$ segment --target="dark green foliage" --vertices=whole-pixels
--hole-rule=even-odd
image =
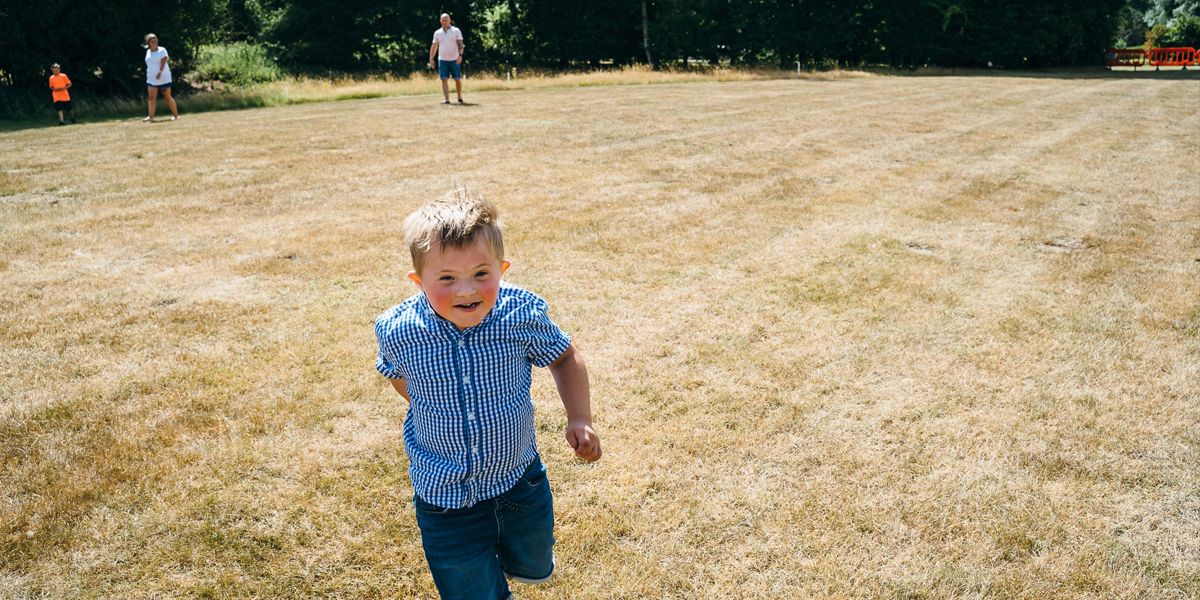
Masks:
[[[406,62],[411,70],[420,54],[420,45],[417,40],[415,16],[396,3],[379,0],[291,0],[279,8],[263,34],[280,62],[295,69],[308,71],[333,70],[344,72],[362,72],[389,69]],[[436,15],[430,20],[428,8],[424,21],[436,23]]]
[[[1147,29],[1141,12],[1130,5],[1122,8],[1119,14],[1117,31],[1115,37],[1115,47],[1140,47],[1144,42]]]
[[[1124,0],[1063,0],[1056,2],[1033,0],[945,0],[914,5],[902,0],[883,0],[875,3],[880,30],[880,41],[888,63],[899,66],[926,64],[955,67],[994,67],[1013,68],[1096,64],[1114,37]]]
[[[596,66],[602,60],[614,60],[620,63],[626,63],[636,59],[641,50],[640,4],[639,0],[608,0],[600,2],[576,2],[560,0],[504,0],[509,22],[508,27],[516,33],[513,61],[531,65],[566,67],[572,64]]]
[[[792,68],[797,64],[888,64],[899,67],[919,66],[1027,68],[1098,64],[1110,44],[1140,45],[1144,31],[1136,21],[1178,24],[1173,31],[1163,27],[1152,38],[1159,43],[1194,45],[1198,0],[376,0],[106,0],[100,3],[59,0],[0,1],[0,87],[43,92],[50,63],[60,62],[79,92],[126,96],[144,93],[143,35],[153,30],[170,53],[177,80],[195,65],[199,48],[219,44],[238,50],[206,54],[204,76],[241,84],[278,77],[269,62],[246,48],[266,48],[276,63],[293,74],[409,73],[426,67],[432,36],[444,11],[464,33],[466,67],[477,71],[513,67],[594,68],[609,60],[621,65],[647,60],[642,41],[642,7],[646,8],[651,52],[661,66],[684,65],[690,60]],[[17,96],[7,91],[0,95],[1,106]]]
[[[1170,46],[1175,47],[1190,47],[1196,49],[1200,49],[1200,17],[1188,15],[1179,18],[1170,32],[1169,41]]]
[[[171,54],[172,71],[178,78],[191,66],[196,47],[214,37],[211,25],[221,7],[216,0],[113,0],[102,2],[70,2],[66,0],[39,0],[0,3],[0,80],[12,86],[24,88],[46,88],[50,64],[58,62],[76,87],[85,87],[99,93],[131,94],[144,91],[143,35],[155,32],[161,43]]]
[[[750,21],[752,13],[745,3],[728,0],[658,0],[650,12],[650,38],[653,42],[652,51],[660,62],[685,61],[689,59],[702,59],[713,65],[725,60],[736,62],[756,59],[759,49],[754,45],[764,40],[754,40],[761,28]],[[636,42],[640,42],[640,7],[634,6],[639,11],[634,21]]]

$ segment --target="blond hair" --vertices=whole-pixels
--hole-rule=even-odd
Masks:
[[[474,243],[479,239],[483,239],[495,257],[504,261],[504,249],[500,227],[498,206],[478,194],[465,188],[458,188],[433,201],[427,203],[407,217],[403,225],[404,237],[409,247],[414,271],[420,275],[426,263],[426,257],[435,244],[442,249],[447,247],[462,248]]]

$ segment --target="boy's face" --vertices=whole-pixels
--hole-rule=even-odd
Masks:
[[[56,75],[59,74],[60,70],[60,68],[58,67],[51,67],[52,74]]]
[[[461,248],[446,247],[436,244],[429,249],[422,272],[411,271],[408,276],[426,296],[436,313],[454,324],[460,331],[479,324],[489,313],[496,303],[502,275],[511,263],[496,258],[484,239],[480,238]]]

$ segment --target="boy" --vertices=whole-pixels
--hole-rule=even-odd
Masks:
[[[566,438],[578,457],[593,463],[601,457],[600,439],[592,428],[588,377],[584,360],[569,338],[546,316],[547,303],[532,293],[500,281],[510,264],[505,258],[496,205],[465,190],[457,190],[420,208],[405,220],[404,231],[414,266],[408,275],[420,292],[380,315],[374,324],[379,347],[376,368],[409,403],[403,430],[417,520],[427,561],[442,599],[499,600],[511,597],[506,579],[538,584],[549,579],[554,569],[552,496],[536,446],[530,389],[531,365],[550,368],[567,415]]]
[[[49,86],[52,91],[53,108],[57,111],[60,126],[66,125],[64,118],[64,110],[69,113],[72,125],[76,123],[73,113],[73,107],[68,90],[72,85],[68,77],[64,74],[60,73],[60,65],[56,63],[51,66],[52,74],[49,79]]]

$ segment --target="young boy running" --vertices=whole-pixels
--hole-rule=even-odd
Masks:
[[[460,189],[423,206],[407,218],[403,226],[414,268],[408,275],[420,292],[380,315],[374,324],[379,347],[376,368],[409,403],[404,426],[404,439],[423,549],[442,599],[499,600],[511,597],[506,578],[529,584],[547,581],[554,570],[552,495],[535,441],[534,408],[530,398],[531,366],[549,367],[567,414],[566,438],[578,457],[591,462],[601,459],[600,439],[592,427],[588,375],[581,353],[546,314],[548,304],[535,294],[500,281],[510,264],[505,258],[496,205]]]
[[[72,124],[76,124],[76,120],[73,114],[73,107],[68,90],[72,85],[68,77],[60,72],[60,65],[56,63],[51,66],[52,74],[49,79],[49,86],[52,91],[53,108],[57,111],[60,126],[66,125],[64,118],[64,111],[68,112]]]

